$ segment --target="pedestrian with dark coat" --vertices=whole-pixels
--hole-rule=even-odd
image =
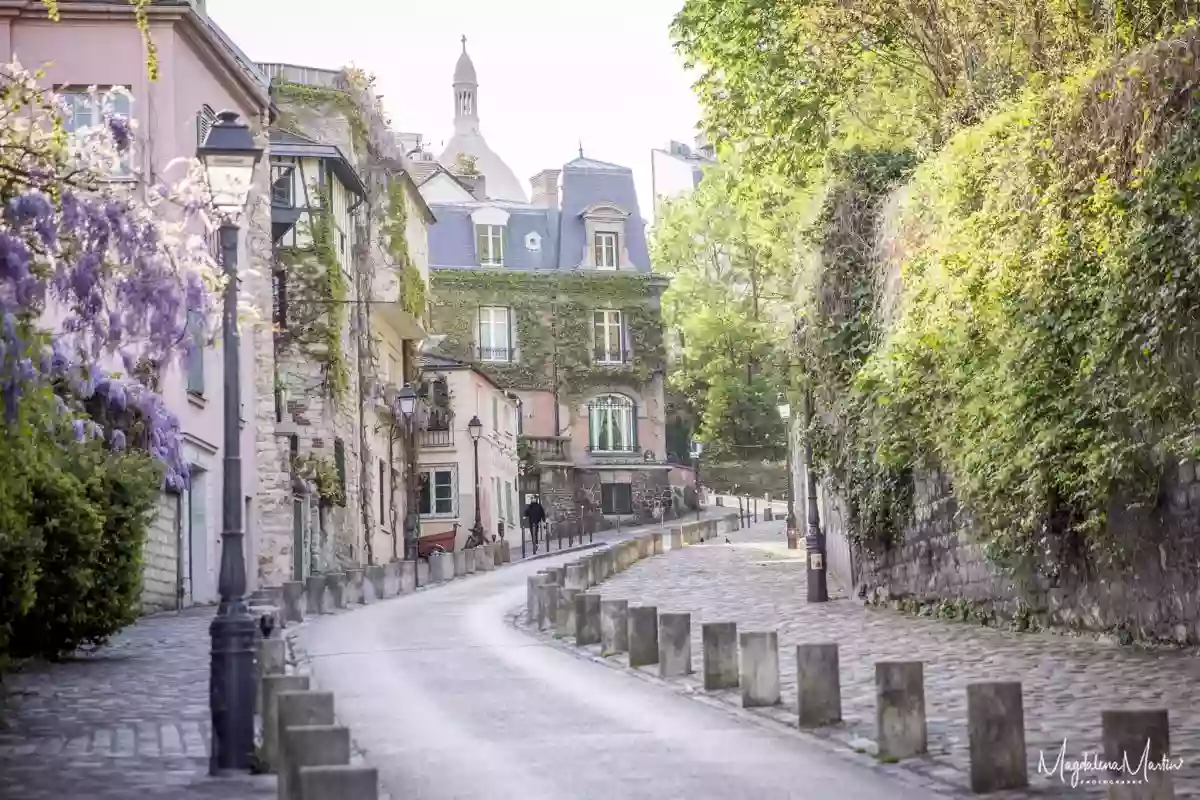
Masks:
[[[527,521],[531,534],[532,541],[537,543],[539,530],[546,518],[546,511],[535,496],[526,507],[523,514]]]

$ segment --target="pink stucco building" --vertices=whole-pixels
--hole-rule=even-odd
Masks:
[[[215,111],[234,109],[260,133],[269,113],[267,81],[203,12],[203,3],[173,0],[155,3],[150,9],[150,33],[158,55],[158,80],[149,81],[146,50],[127,0],[59,0],[60,21],[50,21],[43,3],[26,0],[0,0],[0,50],[16,58],[27,68],[45,68],[46,82],[68,95],[93,85],[126,87],[134,97],[128,111],[138,125],[138,150],[129,175],[117,178],[136,182],[139,176],[160,176],[173,159],[192,156]],[[170,408],[180,416],[185,437],[185,451],[194,471],[191,488],[181,495],[163,494],[159,516],[146,550],[143,602],[148,610],[215,601],[220,538],[222,431],[222,362],[219,348],[206,348],[198,362],[168,368],[161,387]],[[271,337],[269,326],[242,324],[243,468],[248,562],[254,564],[254,499],[258,492],[255,410],[257,393],[272,391],[268,372],[265,388],[255,366],[257,337]],[[244,221],[240,263],[246,271],[241,286],[249,296],[266,299],[261,318],[270,321],[270,288],[261,275],[263,243],[269,246],[269,211],[252,200],[252,210]],[[266,158],[262,178],[255,186],[265,186]],[[253,587],[255,569],[247,572]]]

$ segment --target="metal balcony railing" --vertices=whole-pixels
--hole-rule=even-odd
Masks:
[[[443,430],[424,430],[419,432],[418,437],[418,446],[425,448],[445,448],[452,447],[454,443],[453,431],[448,429]]]
[[[566,437],[543,437],[521,436],[520,440],[529,444],[537,461],[542,462],[571,462],[570,439]]]
[[[479,360],[489,362],[512,362],[513,349],[505,347],[478,347],[477,349]]]

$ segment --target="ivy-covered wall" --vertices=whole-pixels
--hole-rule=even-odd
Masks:
[[[511,308],[518,360],[510,364],[487,363],[484,368],[502,387],[522,391],[553,391],[553,377],[557,371],[560,397],[566,404],[583,397],[592,389],[623,382],[641,388],[665,369],[665,352],[659,298],[665,283],[661,277],[628,274],[554,273],[456,269],[431,271],[432,307],[432,330],[447,337],[441,349],[447,354],[468,361],[476,361],[478,309],[483,306],[499,306]],[[593,364],[593,311],[612,308],[623,311],[631,363],[620,370]]]

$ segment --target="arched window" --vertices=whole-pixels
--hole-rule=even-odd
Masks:
[[[600,453],[618,453],[637,451],[636,413],[636,404],[629,398],[622,395],[605,395],[597,398],[589,404],[589,451]]]

